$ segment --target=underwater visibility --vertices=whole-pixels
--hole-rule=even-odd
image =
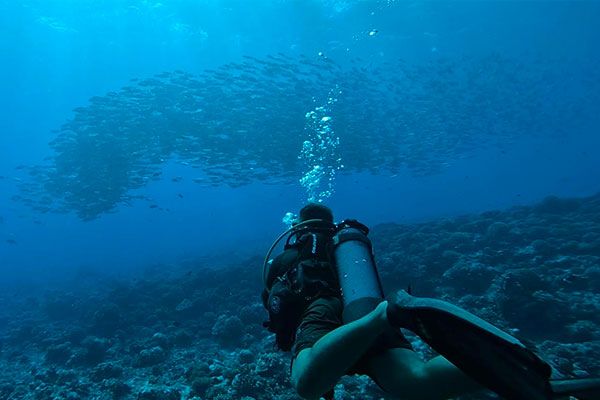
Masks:
[[[342,400],[419,399],[600,400],[600,54],[600,3],[593,1],[440,2],[385,0],[160,0],[0,1],[1,51],[0,169],[0,400],[264,400],[331,399]]]

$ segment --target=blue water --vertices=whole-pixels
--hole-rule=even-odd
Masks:
[[[573,70],[573,66],[598,64],[600,2],[529,2],[271,1],[176,1],[0,1],[0,114],[0,280],[49,279],[82,267],[124,273],[150,264],[175,264],[182,259],[231,253],[241,257],[262,254],[283,226],[281,219],[286,211],[297,211],[308,197],[298,181],[305,171],[298,169],[296,180],[276,185],[258,181],[238,187],[200,187],[190,181],[196,173],[173,162],[164,162],[162,180],[154,181],[135,192],[153,198],[162,211],[141,200],[128,207],[118,203],[115,213],[103,214],[90,221],[83,221],[74,214],[37,213],[12,197],[19,194],[19,181],[30,179],[24,171],[29,166],[45,164],[44,158],[54,154],[48,143],[57,135],[53,131],[72,118],[74,107],[86,107],[90,98],[118,90],[135,78],[144,79],[165,71],[180,70],[194,74],[251,56],[261,59],[278,52],[291,57],[318,57],[319,53],[343,66],[360,57],[367,67],[401,60],[414,66],[442,59],[477,59],[496,54],[522,63],[531,71],[539,70],[539,60],[553,60],[554,71]],[[406,168],[394,172],[342,171],[336,178],[334,195],[324,201],[334,209],[337,218],[356,217],[371,225],[383,222],[407,222],[533,203],[547,196],[585,196],[599,192],[600,145],[599,97],[583,95],[587,86],[599,85],[598,76],[570,76],[566,84],[572,89],[560,108],[549,111],[562,130],[530,132],[526,121],[519,128],[523,134],[503,144],[501,138],[462,157],[450,157],[448,166],[436,173],[417,177]],[[183,176],[183,181],[174,186],[170,176]],[[558,82],[548,81],[549,93],[561,97],[550,88]],[[265,121],[264,135],[269,135],[269,120]],[[300,147],[289,152],[300,155]],[[571,111],[583,109],[583,116]]]

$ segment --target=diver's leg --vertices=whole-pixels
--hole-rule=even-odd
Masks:
[[[360,319],[341,326],[321,337],[312,347],[301,350],[293,362],[291,380],[299,395],[306,399],[316,399],[333,388],[341,376],[345,374],[347,370],[357,362],[380,334],[390,327],[386,314],[387,301],[384,301],[374,310]]]
[[[441,355],[458,367],[467,375],[502,397],[514,400],[546,400],[550,398],[551,388],[549,382],[551,367],[520,342],[519,340],[486,321],[455,305],[436,299],[415,297],[402,290],[389,297],[388,318],[392,325],[411,330]]]
[[[553,399],[565,399],[575,398],[579,400],[595,400],[600,399],[600,377],[594,378],[572,378],[552,380],[550,382],[553,393]]]
[[[408,400],[440,400],[467,393],[484,389],[460,370],[440,355],[426,362],[422,361],[418,355],[412,350],[403,348],[393,348],[386,351],[370,360],[369,365],[370,376],[375,380],[382,389],[392,395]]]

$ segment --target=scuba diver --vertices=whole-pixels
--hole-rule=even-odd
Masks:
[[[275,334],[278,349],[292,352],[291,381],[298,394],[305,399],[333,398],[333,388],[343,375],[366,374],[386,393],[406,399],[443,399],[488,388],[503,398],[514,400],[535,400],[568,399],[572,396],[582,400],[600,400],[600,379],[586,379],[550,380],[551,367],[515,338],[463,309],[440,300],[415,297],[403,290],[385,298],[375,263],[367,227],[356,220],[346,220],[336,224],[329,208],[317,203],[310,203],[300,210],[299,217],[288,230],[280,235],[268,251],[263,267],[264,290],[262,294],[263,303],[269,314],[265,327]],[[426,362],[421,359],[401,332],[400,327],[412,331],[441,355]],[[280,241],[287,236],[284,251],[272,260],[271,254]]]

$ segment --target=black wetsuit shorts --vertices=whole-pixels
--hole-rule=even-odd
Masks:
[[[303,349],[310,348],[323,336],[337,328],[343,325],[342,318],[343,304],[340,298],[336,297],[323,297],[317,299],[311,303],[303,313],[301,322],[296,332],[296,337],[292,349],[293,358],[292,362]],[[366,362],[369,358],[377,355],[388,349],[397,348],[413,349],[411,345],[406,338],[400,332],[395,330],[393,334],[385,335],[380,336],[374,344],[363,356],[356,365],[354,365],[346,374],[366,374]]]

